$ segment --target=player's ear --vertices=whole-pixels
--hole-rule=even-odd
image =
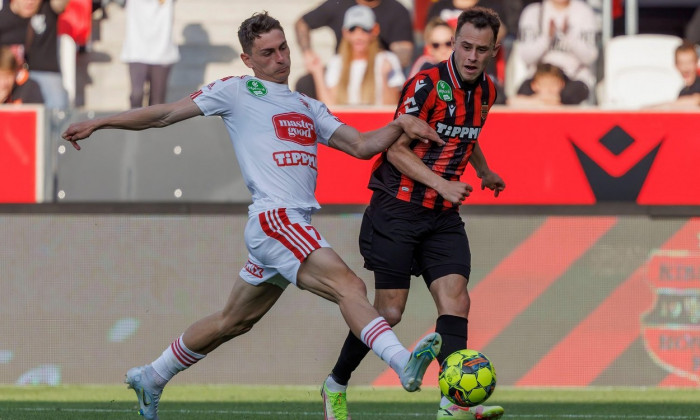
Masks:
[[[252,68],[252,63],[250,63],[251,58],[250,55],[249,55],[244,52],[243,51],[240,55],[240,57],[241,59],[248,68]]]
[[[495,58],[499,51],[501,47],[501,45],[500,43],[496,43],[494,46],[492,54],[492,58]]]

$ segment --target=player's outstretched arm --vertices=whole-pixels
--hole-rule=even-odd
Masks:
[[[485,157],[477,141],[470,157],[469,161],[475,169],[478,177],[482,180],[481,185],[481,189],[489,188],[494,191],[494,196],[498,197],[500,192],[505,189],[505,183],[498,174],[490,170]]]
[[[361,159],[369,159],[378,153],[385,150],[398,139],[401,134],[406,133],[409,137],[426,143],[433,141],[441,145],[445,143],[433,129],[424,121],[416,117],[404,114],[383,127],[373,131],[362,133],[350,126],[344,125],[338,128],[329,140],[329,146]]]
[[[471,185],[457,181],[450,181],[443,178],[425,165],[425,164],[410,148],[411,139],[407,135],[403,135],[387,150],[387,159],[391,163],[404,175],[416,181],[436,190],[444,199],[456,205],[461,204],[464,199],[469,196],[473,189]]]
[[[102,129],[109,129],[142,130],[150,128],[164,127],[198,115],[202,115],[202,112],[189,96],[175,102],[134,109],[110,116],[71,124],[62,135],[62,138],[70,142],[79,151],[80,147],[76,142],[90,136],[94,131]]]

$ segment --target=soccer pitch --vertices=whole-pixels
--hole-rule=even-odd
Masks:
[[[507,410],[504,419],[577,419],[587,420],[638,419],[679,420],[700,419],[700,392],[696,389],[628,388],[544,389],[528,389],[503,387],[496,390],[488,403],[501,405]],[[301,420],[322,418],[321,399],[317,387],[290,387],[205,385],[173,385],[168,387],[161,400],[160,413],[161,420],[230,419],[256,419]],[[51,419],[139,419],[135,394],[123,386],[77,386],[26,387],[0,386],[0,420]],[[434,419],[436,414],[437,388],[427,388],[412,394],[397,389],[361,387],[350,388],[349,407],[353,419]]]

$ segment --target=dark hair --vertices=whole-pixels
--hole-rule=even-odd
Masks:
[[[501,23],[498,15],[494,10],[483,7],[472,7],[463,11],[459,16],[455,32],[458,34],[462,26],[466,23],[471,23],[475,28],[480,29],[488,27],[492,29],[494,36],[494,42],[495,44]]]
[[[266,10],[262,13],[255,13],[249,18],[242,22],[238,30],[238,37],[244,53],[249,54],[252,52],[252,48],[254,41],[262,35],[276,29],[284,32],[283,28],[278,20],[270,16]]]

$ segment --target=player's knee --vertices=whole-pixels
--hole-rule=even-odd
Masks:
[[[393,306],[388,307],[378,308],[377,309],[379,313],[392,327],[398,324],[402,319],[403,309],[399,307]]]
[[[440,305],[441,309],[440,313],[445,313],[467,318],[469,313],[470,305],[470,298],[467,292],[450,296],[445,299],[441,299]]]
[[[362,296],[366,298],[367,294],[367,290],[366,285],[363,280],[356,276],[357,275],[352,275],[347,282],[344,282],[345,293],[343,293],[347,295],[358,296]]]

